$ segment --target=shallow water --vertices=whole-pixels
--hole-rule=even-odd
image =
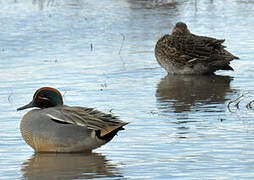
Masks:
[[[246,105],[254,99],[253,72],[254,29],[253,2],[245,0],[229,0],[219,1],[207,0],[200,2],[181,0],[175,2],[163,0],[158,1],[124,0],[120,1],[110,0],[99,1],[77,0],[2,0],[0,14],[0,102],[0,179],[79,179],[94,178],[117,179],[254,179],[254,134],[253,109]],[[78,105],[94,107],[105,112],[111,111],[125,121],[130,122],[125,131],[121,131],[111,142],[96,150],[91,154],[36,154],[22,139],[19,128],[20,119],[28,111],[16,112],[16,108],[30,102],[35,90],[43,86],[57,87],[63,93],[65,103],[69,105]],[[179,76],[169,76],[157,63],[154,56],[154,46],[159,37],[166,33],[170,33],[172,28],[177,21],[185,21],[193,33],[227,39],[225,44],[231,52],[242,59],[232,62],[233,72],[222,71],[211,77]],[[233,100],[244,94],[239,104]]]

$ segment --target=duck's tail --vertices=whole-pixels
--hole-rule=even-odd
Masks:
[[[100,130],[96,130],[96,136],[101,139],[106,141],[110,141],[116,134],[117,136],[118,131],[123,130],[124,130],[124,127],[123,126],[129,123],[123,123],[125,124],[121,124],[120,126],[112,126],[105,128],[107,129]]]

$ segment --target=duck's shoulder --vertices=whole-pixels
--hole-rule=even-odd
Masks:
[[[160,44],[167,44],[173,40],[173,36],[168,34],[163,35],[162,38],[161,36],[157,42],[158,46]]]
[[[168,53],[172,54],[173,52],[173,55],[175,51],[174,44],[174,37],[172,35],[166,34],[162,36],[157,42],[155,48],[155,53],[160,55],[168,55]]]

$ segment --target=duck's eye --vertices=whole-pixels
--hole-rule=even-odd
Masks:
[[[56,106],[56,103],[51,99],[46,97],[38,96],[37,103],[35,103],[39,106],[37,107],[43,108],[47,108]]]
[[[48,101],[50,101],[50,99],[45,97],[39,96],[38,95],[38,99]]]

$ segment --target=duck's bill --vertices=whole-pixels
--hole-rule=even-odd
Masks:
[[[25,109],[34,107],[34,105],[33,101],[28,104],[24,106],[18,108],[17,111],[24,110]]]

